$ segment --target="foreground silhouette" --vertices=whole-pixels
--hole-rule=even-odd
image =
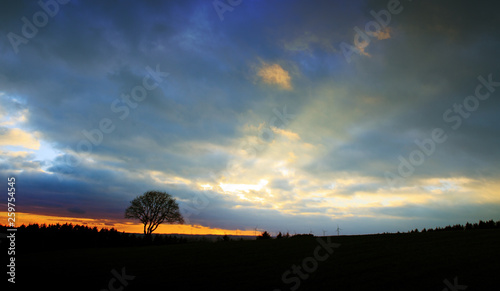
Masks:
[[[144,225],[144,235],[151,235],[153,231],[155,231],[160,224],[164,222],[169,223],[184,223],[183,217],[180,213],[178,204],[172,196],[166,192],[156,191],[147,191],[142,195],[137,197],[130,202],[132,204],[125,210],[125,218],[139,219]]]

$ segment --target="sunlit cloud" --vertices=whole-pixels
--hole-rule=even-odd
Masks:
[[[29,149],[38,150],[40,147],[40,142],[31,134],[18,128],[0,128],[0,136],[2,137],[0,140],[0,146],[20,146]]]
[[[22,111],[15,114],[7,113],[5,109],[2,110],[2,108],[0,105],[0,126],[3,127],[15,127],[15,126],[26,122],[27,120],[27,111],[26,109]]]
[[[391,29],[390,27],[386,27],[382,29],[381,29],[374,33],[374,36],[379,40],[383,40],[391,38]]]
[[[379,40],[383,40],[390,39],[391,37],[391,31],[392,31],[390,27],[386,27],[384,28],[379,30],[375,32],[372,32],[372,36],[376,39]],[[370,41],[364,40],[358,41],[360,42],[355,43],[355,46],[358,51],[360,55],[365,55],[363,56],[371,57],[371,54],[366,51],[369,45],[372,45],[371,39]]]
[[[296,133],[289,130],[279,128],[275,127],[271,127],[272,131],[278,135],[285,137],[291,140],[300,140],[300,136]]]
[[[261,179],[258,184],[227,184],[221,183],[220,186],[224,192],[230,193],[233,192],[248,192],[252,190],[256,191],[260,191],[265,185],[267,185],[268,181],[264,179]]]
[[[148,174],[152,179],[154,181],[159,184],[183,184],[188,185],[192,183],[190,180],[182,177],[169,175],[163,172],[159,171],[149,171]]]
[[[284,70],[279,64],[273,64],[263,63],[261,67],[258,70],[257,75],[261,78],[264,83],[269,84],[273,84],[277,85],[283,89],[288,90],[292,90],[291,78],[288,71]]]

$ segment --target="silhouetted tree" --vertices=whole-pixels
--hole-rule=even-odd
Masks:
[[[279,239],[281,239],[283,236],[281,232],[279,232],[276,238]]]
[[[266,231],[264,231],[261,235],[256,238],[259,239],[271,239],[271,238],[270,234]]]
[[[171,223],[185,223],[179,211],[178,205],[174,198],[165,192],[155,191],[147,191],[142,195],[137,197],[131,201],[131,205],[125,210],[125,218],[139,219],[144,225],[144,235],[151,235],[154,230],[156,230],[159,225],[164,222]]]

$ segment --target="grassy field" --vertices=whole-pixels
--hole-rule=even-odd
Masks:
[[[353,236],[331,236],[330,241],[341,245],[325,260],[326,252],[316,238],[308,237],[252,241],[238,241],[124,248],[108,248],[78,249],[27,254],[20,250],[18,256],[17,287],[27,284],[35,284],[38,288],[49,287],[53,290],[109,290],[108,283],[115,277],[110,270],[121,273],[123,267],[127,276],[136,276],[126,280],[127,285],[123,286],[118,279],[112,281],[115,290],[267,290],[326,290],[443,290],[454,290],[446,285],[445,280],[453,287],[455,276],[459,285],[467,286],[467,290],[500,290],[500,284],[497,279],[500,268],[500,229],[491,230],[451,231],[420,233]],[[292,273],[292,265],[301,265],[305,262],[311,273],[302,270],[301,276]],[[314,259],[314,252],[319,247],[318,253],[324,261]],[[287,277],[289,282],[282,282],[282,276],[287,271],[291,272]]]

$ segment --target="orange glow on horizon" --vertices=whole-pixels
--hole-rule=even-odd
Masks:
[[[40,224],[62,224],[69,223],[101,228],[114,228],[121,232],[134,233],[143,233],[143,224],[137,221],[102,219],[81,218],[40,215],[28,213],[16,212],[15,216],[16,220],[15,226],[18,227],[24,224],[26,225],[35,223]],[[205,235],[240,235],[255,236],[255,230],[234,230],[205,227],[207,226],[195,225],[162,224],[153,232],[156,234],[182,234]],[[0,212],[0,215],[6,219],[0,224],[5,225],[7,224],[7,212]]]

